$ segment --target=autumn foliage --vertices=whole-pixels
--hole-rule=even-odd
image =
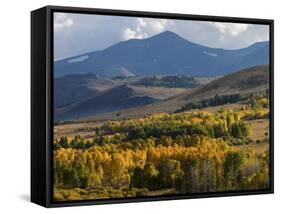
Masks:
[[[90,140],[79,136],[69,138],[65,136],[54,140],[54,194],[55,200],[75,200],[145,196],[160,190],[170,189],[175,193],[179,194],[262,189],[269,188],[269,155],[268,150],[260,153],[248,148],[240,149],[234,146],[247,142],[253,131],[250,121],[257,118],[268,118],[268,100],[261,96],[252,99],[249,103],[238,110],[224,110],[214,113],[201,111],[195,112],[183,112],[172,114],[159,113],[140,119],[131,119],[116,121],[108,121],[101,126],[93,129],[93,136]]]

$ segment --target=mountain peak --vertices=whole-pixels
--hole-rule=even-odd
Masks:
[[[171,31],[164,31],[160,33],[155,35],[154,37],[163,37],[168,38],[179,37],[177,38],[181,37],[177,34]]]
[[[171,31],[167,30],[168,31],[164,31],[158,34],[161,35],[159,34],[166,35],[170,35],[179,36],[177,34]]]
[[[147,38],[147,40],[161,42],[167,42],[165,41],[174,42],[179,42],[192,43],[190,42],[177,34],[171,31],[164,31],[162,32],[157,34],[151,37]]]

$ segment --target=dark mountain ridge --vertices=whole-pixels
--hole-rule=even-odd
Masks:
[[[96,51],[54,62],[54,73],[56,78],[68,74],[72,74],[93,73],[102,77],[129,76],[163,75],[168,74],[179,75],[202,76],[211,77],[223,75],[245,68],[257,65],[265,64],[269,64],[269,42],[260,42],[250,45],[249,47],[235,50],[227,50],[223,49],[206,47],[189,41],[170,31],[166,31],[145,39],[133,39],[118,43],[110,47],[100,51]]]

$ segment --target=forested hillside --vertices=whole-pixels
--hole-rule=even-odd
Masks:
[[[87,127],[84,131],[90,130],[92,134],[91,138],[77,135],[72,137],[62,136],[54,140],[54,200],[77,200],[145,196],[181,193],[196,193],[261,189],[269,188],[269,152],[268,148],[269,131],[268,127],[261,137],[257,138],[253,124],[260,120],[268,121],[269,113],[268,93],[258,93],[249,98],[239,109],[224,109],[214,112],[201,111],[189,112],[182,111],[178,113],[170,114],[161,113],[138,119],[130,119],[115,121],[109,121],[93,128]]]

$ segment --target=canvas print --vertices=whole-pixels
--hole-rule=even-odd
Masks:
[[[71,201],[151,197],[265,190],[270,189],[270,92],[269,25],[152,18],[54,12],[53,33],[54,48],[53,59],[53,201]]]

